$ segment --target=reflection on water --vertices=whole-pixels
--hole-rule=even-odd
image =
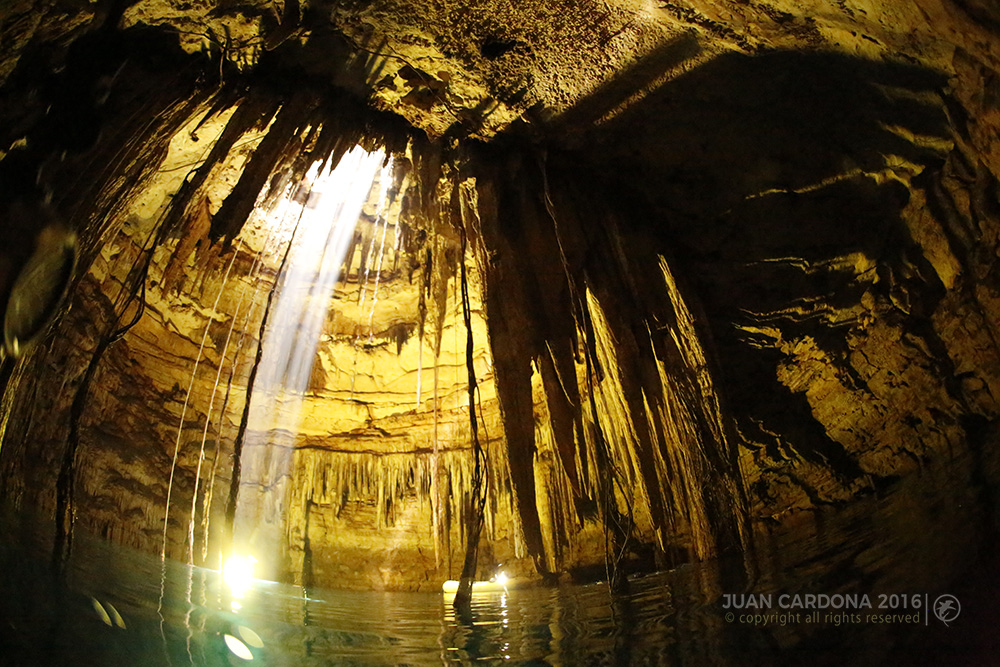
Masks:
[[[313,589],[256,580],[236,600],[218,572],[152,557],[81,536],[63,584],[54,579],[38,545],[28,533],[0,543],[0,664],[227,665],[432,664],[481,661],[517,664],[664,664],[668,665],[879,662],[899,656],[922,658],[945,633],[968,636],[972,616],[960,617],[947,627],[919,608],[917,621],[882,623],[806,619],[805,613],[753,623],[727,620],[724,598],[748,593],[799,594],[867,593],[877,608],[880,593],[917,594],[920,601],[949,589],[971,610],[997,594],[993,588],[980,595],[969,584],[956,588],[950,577],[971,561],[981,537],[972,527],[983,523],[974,494],[955,493],[946,500],[907,485],[882,498],[870,498],[845,511],[820,513],[793,528],[759,532],[756,572],[748,576],[742,561],[691,565],[630,580],[630,594],[613,600],[603,583],[520,589],[476,595],[468,618],[459,618],[441,594],[353,592]]]

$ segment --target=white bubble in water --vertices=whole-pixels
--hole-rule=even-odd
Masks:
[[[263,648],[264,644],[263,640],[252,629],[241,625],[236,628],[237,633],[247,645],[257,648]]]
[[[112,623],[111,619],[107,612],[101,604],[97,599],[92,597],[91,599],[93,607],[98,616],[101,620],[103,622],[110,627]]]
[[[114,606],[110,603],[106,603],[106,607],[111,618],[116,626],[121,629],[126,629],[126,626],[124,620]]]
[[[233,654],[242,659],[248,661],[253,659],[253,655],[248,647],[241,641],[237,638],[229,634],[225,634],[224,639],[228,647]]]

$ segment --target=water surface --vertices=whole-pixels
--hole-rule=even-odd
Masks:
[[[976,564],[982,541],[980,508],[972,496],[942,498],[916,485],[863,500],[848,509],[803,516],[790,527],[770,529],[759,525],[756,556],[750,568],[738,557],[630,578],[628,595],[612,596],[603,582],[507,590],[474,596],[471,614],[459,618],[442,594],[338,591],[255,580],[242,598],[235,600],[217,572],[155,557],[78,533],[65,574],[54,576],[42,536],[10,526],[0,549],[0,665],[360,665],[470,663],[559,665],[852,664],[925,664],[941,658],[952,664],[978,664],[997,647],[989,643],[1000,599],[995,571]],[[728,618],[724,600],[748,593],[771,593],[772,608],[780,594],[866,594],[879,613],[880,596],[903,594],[921,600],[916,621],[882,623],[804,619],[808,609],[738,609]],[[946,625],[921,606],[944,592],[954,593],[963,604],[963,615]]]

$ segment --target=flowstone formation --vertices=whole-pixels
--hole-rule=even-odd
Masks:
[[[737,552],[756,571],[771,535],[914,480],[926,486],[928,513],[951,516],[957,550],[973,552],[993,530],[998,460],[1000,177],[997,102],[1000,16],[987,3],[942,1],[829,3],[805,13],[793,2],[448,3],[140,2],[16,3],[0,11],[0,189],[0,295],[7,303],[18,273],[52,230],[75,243],[75,267],[65,300],[47,332],[21,349],[5,350],[0,483],[6,501],[51,525],[55,563],[68,559],[77,529],[185,562],[215,566],[233,548],[255,552],[264,575],[310,585],[432,590],[460,574],[473,536],[481,574],[503,564],[511,575],[609,577]],[[349,179],[354,203],[328,207],[326,177]]]

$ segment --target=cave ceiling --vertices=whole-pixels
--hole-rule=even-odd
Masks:
[[[216,2],[168,0],[141,0],[131,3],[11,3],[4,11],[5,40],[0,75],[11,73],[23,48],[33,40],[65,45],[81,32],[94,29],[112,15],[122,27],[155,26],[172,32],[185,52],[202,54],[246,72],[267,59],[353,89],[369,91],[374,106],[393,111],[432,136],[441,136],[457,125],[463,134],[488,139],[518,121],[543,128],[561,122],[578,126],[611,117],[665,83],[725,53],[753,54],[780,50],[836,53],[867,60],[907,63],[950,74],[954,72],[957,51],[994,68],[1000,57],[993,30],[1000,19],[991,3],[978,0],[922,0],[913,4],[883,0],[848,2],[732,2],[722,1],[662,2],[615,1],[607,2],[319,2],[277,1]]]

